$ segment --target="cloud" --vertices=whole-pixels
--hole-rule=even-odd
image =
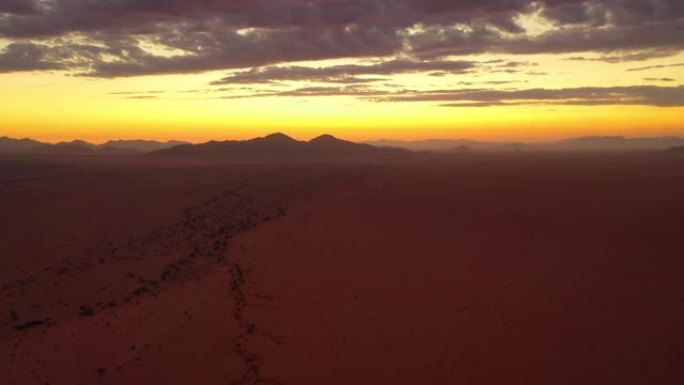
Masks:
[[[442,102],[444,106],[497,106],[531,104],[554,105],[641,105],[661,107],[684,107],[684,86],[676,87],[632,86],[630,87],[588,87],[553,89],[494,90],[479,89],[449,90],[422,92],[388,97],[384,96],[379,100],[395,102]]]
[[[671,56],[679,52],[675,50],[648,50],[644,51],[621,52],[605,55],[605,54],[598,57],[589,57],[579,56],[568,58],[568,60],[577,61],[594,61],[610,63],[619,63],[640,61],[644,61]]]
[[[344,96],[350,96],[368,98],[375,98],[382,95],[393,95],[393,93],[386,91],[382,91],[370,88],[363,85],[352,85],[348,86],[331,86],[309,87],[304,87],[283,91],[265,91],[253,90],[240,94],[231,94],[218,97],[224,99],[239,99],[263,97],[321,97]]]
[[[676,81],[675,79],[671,78],[644,78],[645,81],[649,81],[664,82],[672,82]]]
[[[671,64],[655,65],[640,67],[628,69],[627,71],[631,72],[648,71],[646,70],[660,69],[678,67],[680,67],[684,66],[684,63],[674,63],[676,64]]]
[[[39,10],[34,1],[30,0],[0,0],[0,13],[12,14],[19,15],[24,15],[35,14]]]
[[[257,97],[321,97],[342,96],[355,97],[379,103],[406,102],[435,102],[446,107],[476,107],[530,105],[581,105],[585,106],[608,105],[637,105],[661,107],[684,107],[684,86],[672,87],[644,86],[610,87],[586,87],[551,89],[540,88],[524,89],[509,89],[471,88],[434,90],[400,89],[394,90],[376,89],[363,85],[343,86],[304,87],[283,91],[262,91],[254,90],[241,94],[232,94],[221,97],[227,99],[233,99]]]
[[[157,94],[161,94],[167,92],[163,90],[154,90],[152,91],[127,91],[111,92],[108,94],[113,95],[138,95]]]
[[[63,69],[65,65],[54,59],[49,47],[30,43],[11,43],[0,54],[0,73],[7,72],[29,71],[48,70],[54,70]]]
[[[358,77],[371,75],[382,76],[410,73],[435,71],[441,74],[450,73],[464,73],[475,68],[477,63],[469,61],[423,61],[400,59],[395,59],[368,65],[339,65],[324,67],[287,66],[283,67],[277,66],[257,68],[232,74],[212,83],[216,85],[242,83],[267,83],[277,81],[303,81],[301,80],[340,83],[358,83],[385,80],[381,78],[362,78]]]
[[[684,2],[677,0],[473,0],[456,1],[434,0],[193,0],[0,0],[0,36],[24,48],[50,47],[50,53],[37,53],[39,64],[4,65],[19,70],[62,69],[88,76],[113,77],[177,73],[190,73],[226,69],[240,69],[315,60],[346,58],[377,58],[406,57],[416,61],[432,60],[445,56],[484,53],[510,53],[515,54],[600,52],[608,54],[619,52],[628,59],[631,51],[670,54],[684,49]],[[536,14],[550,22],[551,29],[539,34],[530,34],[520,22],[520,15]],[[17,51],[1,53],[6,64],[16,59]]]
[[[145,100],[159,99],[158,98],[158,96],[152,95],[133,95],[131,96],[125,96],[124,99]]]
[[[372,28],[352,28],[305,29],[295,28],[279,30],[256,31],[243,34],[236,31],[219,35],[211,34],[184,35],[176,32],[159,36],[155,42],[174,49],[184,51],[188,54],[168,57],[156,55],[143,51],[138,47],[131,47],[136,54],[118,61],[99,61],[94,63],[87,75],[105,77],[113,77],[173,73],[185,73],[224,69],[233,69],[296,61],[332,59],[342,57],[367,57],[386,56],[397,50],[400,43],[396,38],[395,31]]]
[[[434,29],[410,37],[409,43],[413,54],[423,58],[443,57],[453,55],[464,55],[488,52],[519,54],[554,54],[584,52],[597,52],[602,53],[634,51],[654,51],[675,53],[684,49],[684,41],[681,37],[684,32],[684,20],[665,23],[644,24],[604,28],[591,28],[584,26],[578,26],[553,30],[534,36],[525,34],[513,37],[503,35],[497,31],[482,26],[475,28],[458,26]]]

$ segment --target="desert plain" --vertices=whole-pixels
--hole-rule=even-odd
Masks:
[[[235,384],[330,385],[375,384],[684,384],[684,156],[664,153],[510,153],[417,154],[379,159],[260,161],[166,159],[143,156],[92,156],[6,155],[0,159],[0,384]]]

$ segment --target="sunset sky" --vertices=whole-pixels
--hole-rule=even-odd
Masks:
[[[114,138],[175,139],[194,141],[248,138],[280,130],[303,140],[324,133],[357,140],[377,139],[466,138],[493,140],[541,140],[584,135],[616,135],[637,136],[684,135],[684,0],[542,0],[129,0],[0,0],[0,136],[27,137],[49,141],[82,139],[99,142]]]

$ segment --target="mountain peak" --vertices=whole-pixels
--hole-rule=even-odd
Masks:
[[[28,150],[39,147],[46,144],[28,138],[18,139],[2,136],[0,139],[0,152],[20,152]]]
[[[407,154],[406,150],[376,148],[371,145],[342,140],[329,135],[322,135],[307,142],[299,141],[281,133],[275,133],[263,137],[242,141],[214,142],[188,146],[181,146],[156,152],[157,154],[165,156],[189,156],[239,159],[241,157],[248,159],[261,157],[271,159],[277,158],[288,159],[304,159],[309,156],[313,159],[328,158],[340,159],[345,158],[397,156]]]
[[[84,147],[93,148],[97,147],[97,146],[88,142],[81,140],[75,140],[68,142],[66,141],[60,142],[55,145],[60,146],[80,146]]]
[[[297,141],[289,136],[279,132],[275,133],[273,133],[261,138],[262,140],[272,142],[297,142]]]
[[[310,140],[309,142],[312,143],[330,143],[337,142],[341,141],[341,140],[333,136],[328,134],[324,134],[324,135],[319,136]]]

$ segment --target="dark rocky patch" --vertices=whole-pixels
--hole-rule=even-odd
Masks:
[[[95,313],[95,309],[92,307],[87,305],[83,305],[79,307],[79,315],[82,316],[93,316]]]
[[[33,328],[39,326],[51,326],[55,324],[56,324],[56,322],[50,318],[44,318],[46,319],[38,320],[32,320],[22,324],[18,324],[13,327],[17,330],[21,331]]]

